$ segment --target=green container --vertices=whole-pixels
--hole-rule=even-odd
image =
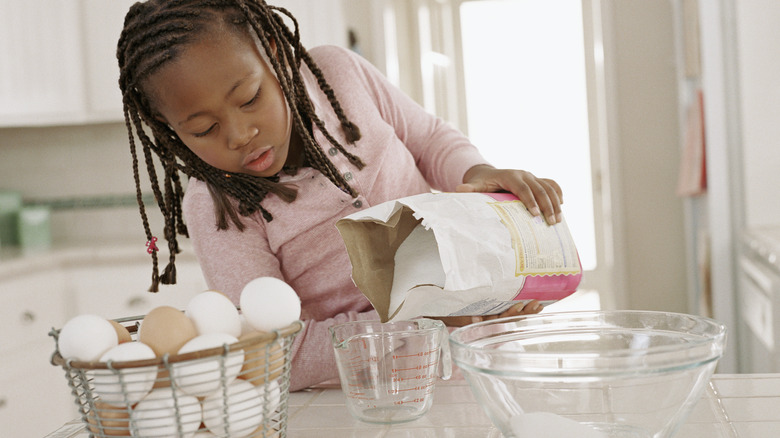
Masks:
[[[22,206],[22,195],[18,192],[0,190],[0,246],[4,247],[15,246],[19,245],[18,230],[18,216]]]
[[[51,245],[51,212],[48,206],[25,206],[20,211],[18,217],[18,234],[21,247],[26,248],[49,248]]]

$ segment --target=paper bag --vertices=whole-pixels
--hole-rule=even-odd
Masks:
[[[501,193],[426,193],[380,204],[341,219],[335,224],[345,243],[352,266],[352,277],[355,284],[374,306],[383,322],[425,316],[433,317],[498,314],[520,301],[527,302],[534,299],[549,304],[572,294],[579,284],[582,272],[576,248],[565,221],[550,227],[541,217],[534,217],[514,195]]]

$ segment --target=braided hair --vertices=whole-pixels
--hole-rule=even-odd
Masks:
[[[303,140],[303,153],[311,166],[322,173],[336,186],[355,197],[357,193],[347,182],[313,138],[312,124],[317,126],[327,140],[360,170],[364,165],[360,158],[352,154],[332,135],[318,116],[308,95],[300,71],[301,63],[305,64],[313,74],[339,120],[347,143],[353,143],[362,137],[359,130],[347,117],[322,72],[301,44],[297,20],[286,9],[266,4],[264,0],[150,0],[134,4],[127,12],[117,48],[117,55],[120,71],[119,85],[122,94],[124,118],[128,134],[138,205],[147,239],[154,243],[146,210],[142,198],[137,147],[139,142],[155,199],[164,218],[164,236],[168,244],[169,261],[163,273],[159,274],[157,254],[150,248],[153,263],[151,292],[157,292],[159,284],[176,284],[175,254],[179,252],[177,235],[189,236],[182,215],[183,192],[180,173],[199,179],[207,184],[217,212],[216,225],[219,230],[229,229],[230,222],[242,231],[244,226],[239,216],[247,217],[260,211],[264,220],[271,221],[274,217],[260,203],[271,192],[287,202],[293,202],[297,193],[295,187],[280,184],[278,176],[264,178],[240,173],[227,172],[207,164],[189,149],[166,123],[158,119],[144,88],[151,76],[178,57],[187,46],[201,40],[217,22],[237,31],[256,35],[272,66],[291,111],[292,122]],[[285,16],[294,24],[293,31],[284,22]],[[296,168],[285,168],[286,173],[295,174]]]

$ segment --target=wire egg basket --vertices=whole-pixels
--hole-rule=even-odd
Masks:
[[[287,327],[245,338],[233,344],[182,354],[164,356],[153,359],[116,362],[84,362],[64,359],[57,348],[52,356],[52,364],[63,368],[83,422],[91,437],[112,437],[123,436],[140,438],[163,437],[190,438],[206,430],[213,436],[227,438],[286,437],[292,346],[295,337],[302,329],[304,323],[297,321]],[[126,327],[135,341],[143,316],[115,320]],[[57,340],[60,330],[53,329],[50,335]]]

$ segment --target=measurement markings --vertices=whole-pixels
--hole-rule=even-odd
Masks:
[[[436,359],[435,361],[424,364],[423,364],[408,368],[392,368],[391,371],[393,373],[401,371],[417,371],[437,366],[439,362]]]
[[[431,349],[433,350],[424,351],[406,355],[403,355],[395,354],[392,356],[394,359],[410,357],[422,357],[438,353],[438,349]]]

